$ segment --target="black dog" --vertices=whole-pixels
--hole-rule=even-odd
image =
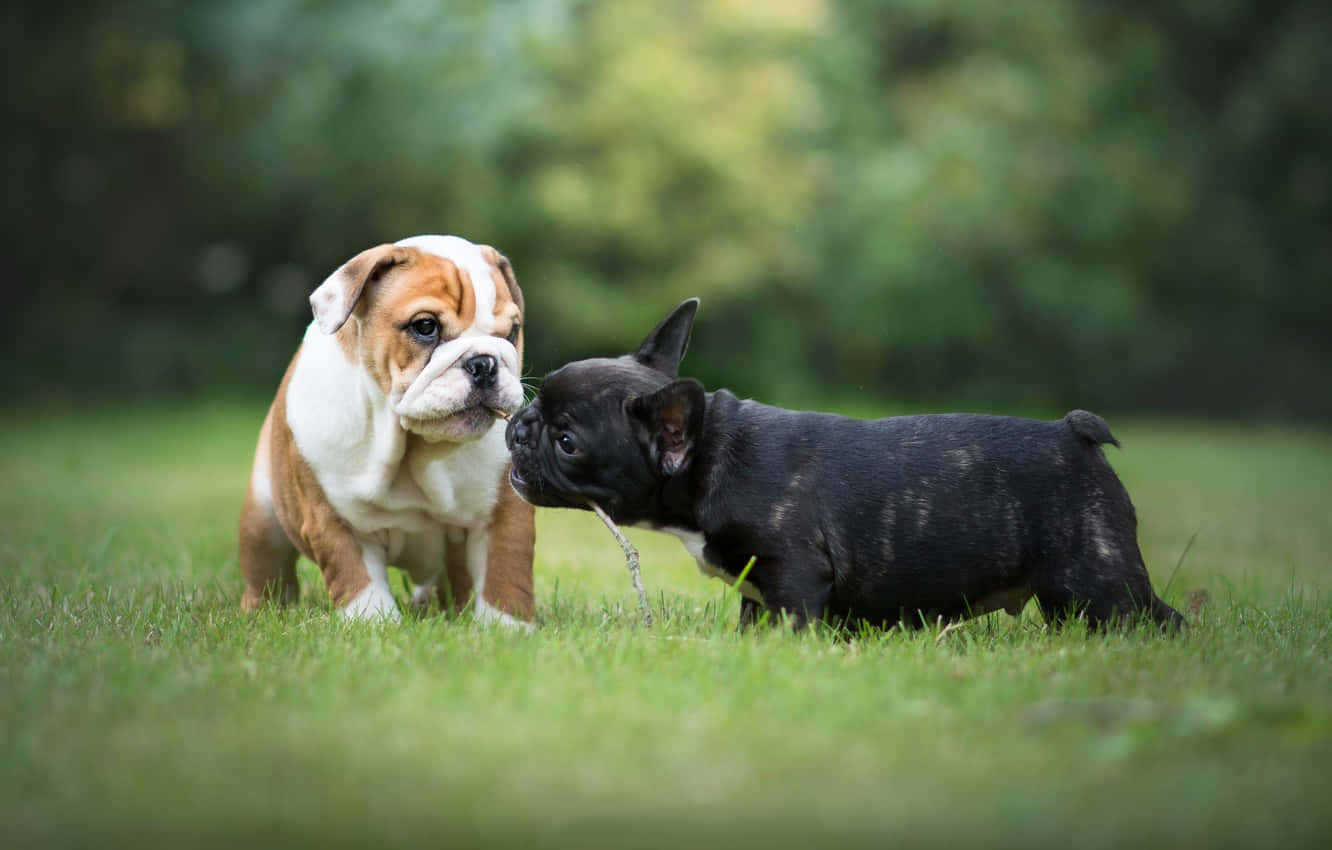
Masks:
[[[971,414],[919,415],[864,421],[825,414],[789,411],[738,398],[726,390],[709,393],[695,380],[676,378],[698,304],[694,298],[674,309],[631,356],[573,362],[546,376],[539,397],[513,417],[507,429],[514,489],[533,505],[585,508],[593,499],[618,522],[650,527],[679,535],[704,572],[734,582],[752,555],[756,560],[743,587],[742,626],[761,610],[790,614],[798,628],[810,618],[885,626],[960,619],[1000,609],[1016,615],[1033,594],[1051,622],[1079,612],[1097,626],[1145,613],[1163,628],[1183,624],[1181,616],[1153,593],[1136,539],[1136,517],[1130,498],[1098,446],[1116,442],[1102,418],[1081,410],[1052,422]]]

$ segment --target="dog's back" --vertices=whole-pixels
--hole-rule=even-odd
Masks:
[[[1098,447],[1117,443],[1103,419],[1081,410],[1051,422],[974,414],[920,415],[865,421],[824,414],[794,412],[738,400],[723,391],[713,395],[735,422],[747,423],[730,440],[747,446],[744,464],[726,464],[727,445],[716,447],[712,476],[729,480],[728,493],[771,494],[767,505],[720,500],[724,512],[747,512],[724,524],[726,544],[763,557],[765,550],[804,546],[808,558],[823,559],[831,566],[833,590],[828,607],[832,616],[885,624],[941,617],[951,619],[1003,608],[1015,612],[1033,595],[1053,617],[1080,610],[1097,623],[1145,609],[1164,624],[1179,617],[1153,595],[1136,541],[1136,518],[1130,498]]]

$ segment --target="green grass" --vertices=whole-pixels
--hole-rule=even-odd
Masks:
[[[301,564],[303,603],[291,611],[241,618],[233,532],[261,402],[37,416],[0,423],[0,817],[5,845],[476,845],[533,847],[994,845],[1080,847],[1325,845],[1332,832],[1332,435],[1314,430],[1114,421],[1126,450],[1109,454],[1138,504],[1144,553],[1160,590],[1192,535],[1198,535],[1166,597],[1179,606],[1195,587],[1210,594],[1188,635],[1048,633],[1031,608],[1018,621],[997,613],[950,632],[868,634],[849,641],[777,631],[735,635],[736,604],[716,581],[702,579],[675,540],[635,531],[658,627],[643,629],[619,548],[592,515],[545,511],[538,517],[538,632],[525,636],[435,617],[382,627],[331,619],[315,568]]]

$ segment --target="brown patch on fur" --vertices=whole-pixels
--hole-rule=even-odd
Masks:
[[[468,273],[449,260],[417,249],[384,244],[359,253],[334,273],[342,279],[349,317],[355,315],[358,322],[343,321],[337,332],[338,341],[351,362],[369,360],[373,377],[387,396],[396,384],[407,385],[427,364],[431,352],[402,328],[419,314],[431,314],[441,322],[443,338],[454,338],[473,325],[476,310],[475,291]],[[494,311],[496,335],[507,337],[516,321],[521,325],[524,308],[523,297],[510,262],[491,246],[478,247],[489,264],[496,293]],[[520,361],[524,350],[521,327],[515,343]],[[364,346],[378,346],[366,352]]]
[[[245,496],[238,530],[240,567],[245,578],[246,587],[242,600],[242,610],[253,611],[270,601],[283,605],[295,603],[300,594],[295,568],[298,552],[281,526],[273,507],[255,491],[264,479],[271,480],[271,435],[273,412],[270,408],[259,434],[251,480]]]
[[[364,362],[384,393],[389,396],[395,387],[404,388],[424,369],[432,353],[432,348],[413,337],[404,327],[417,317],[432,316],[440,322],[443,339],[456,337],[473,324],[476,309],[475,292],[466,276],[452,261],[412,248],[397,248],[403,259],[382,272],[378,281],[361,300],[355,312],[358,321],[343,326],[358,325],[351,338],[357,340],[353,346],[342,343],[352,362]]]
[[[241,608],[252,611],[269,599],[284,604],[295,600],[297,591],[295,564],[297,550],[318,564],[333,603],[340,606],[351,600],[371,582],[356,539],[328,501],[314,473],[297,448],[285,416],[287,391],[300,350],[288,368],[262,430],[256,452],[255,472],[244,504],[239,531],[239,561],[246,585]],[[272,509],[267,511],[255,497],[254,484],[263,470],[260,464],[266,445]],[[277,542],[286,537],[286,546]]]
[[[520,620],[529,621],[534,617],[533,558],[535,539],[534,508],[517,496],[508,483],[509,467],[503,467],[499,497],[491,516],[485,585],[483,597],[486,603]],[[446,573],[435,586],[440,608],[456,614],[464,610],[472,598],[473,588],[467,567],[465,542],[446,542],[445,557]]]
[[[534,614],[533,559],[535,540],[534,507],[518,497],[508,482],[509,464],[501,470],[501,482],[499,498],[491,516],[488,561],[484,592],[484,600],[492,606],[521,620],[531,620]]]

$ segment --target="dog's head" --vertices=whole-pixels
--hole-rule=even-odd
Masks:
[[[704,389],[696,380],[676,378],[699,302],[692,298],[678,306],[648,336],[633,354],[612,359],[600,358],[573,362],[547,375],[537,398],[512,418],[505,433],[512,456],[511,483],[524,499],[536,505],[587,508],[589,499],[596,502],[618,521],[633,522],[656,517],[664,485],[688,471],[701,438],[705,405]]]
[[[508,260],[494,249],[452,236],[420,236],[367,249],[344,264],[325,280],[310,297],[317,327],[326,334],[336,334],[345,352],[382,390],[403,428],[432,441],[465,441],[477,438],[491,428],[497,411],[512,412],[522,404],[521,374],[523,298]]]

